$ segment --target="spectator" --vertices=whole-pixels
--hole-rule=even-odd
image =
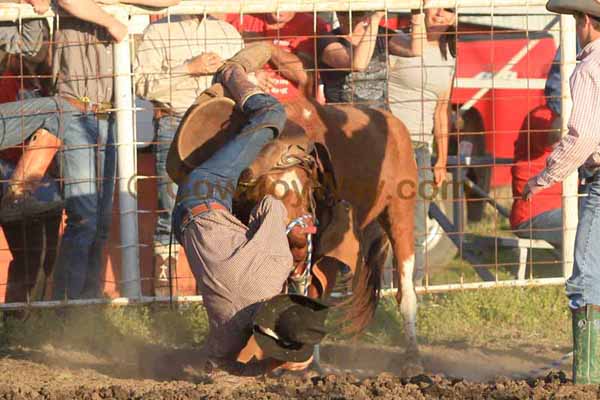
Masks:
[[[550,0],[546,6],[549,11],[574,15],[576,34],[583,49],[578,56],[579,61],[570,78],[570,85],[573,102],[573,108],[568,123],[569,131],[555,147],[546,162],[546,167],[539,173],[528,181],[523,191],[523,198],[529,199],[554,184],[562,181],[581,166],[588,171],[590,176],[587,180],[588,193],[581,203],[575,243],[573,272],[566,284],[566,290],[572,314],[573,341],[573,377],[576,384],[600,384],[600,366],[597,362],[597,349],[600,330],[600,278],[598,267],[600,252],[597,241],[600,236],[600,144],[600,121],[595,113],[600,107],[600,90],[598,86],[600,79],[600,3],[592,1],[588,2],[572,0]]]
[[[5,302],[23,302],[43,296],[43,290],[37,294],[32,292],[40,272],[42,277],[50,275],[54,264],[59,237],[58,232],[62,214],[62,204],[57,182],[47,180],[34,195],[45,207],[26,210],[24,214],[14,215],[8,210],[0,209],[0,222],[12,256],[8,269]],[[24,35],[23,44],[36,52],[28,51],[18,56],[3,51],[1,62],[3,78],[0,82],[0,102],[10,102],[22,98],[36,97],[49,92],[48,80],[39,78],[48,75],[47,57],[49,52],[49,30],[45,20],[40,19],[25,22],[22,31]],[[13,161],[18,160],[21,148],[3,151],[0,157],[0,175],[4,192],[15,165]],[[46,13],[48,4],[37,1],[34,8],[40,13]],[[0,30],[17,32],[15,26],[4,25]],[[27,37],[36,37],[34,46],[29,43]],[[22,80],[12,78],[19,75],[26,77]],[[23,313],[13,312],[16,317]],[[42,37],[38,39],[40,32]],[[39,281],[45,283],[44,279]]]
[[[552,152],[554,145],[560,140],[561,130],[561,118],[551,107],[551,102],[544,106],[540,106],[530,112],[524,122],[515,145],[515,164],[511,167],[513,196],[514,198],[510,218],[511,227],[519,237],[546,240],[558,249],[562,243],[562,210],[561,206],[562,186],[558,184],[554,184],[532,197],[530,202],[522,199],[523,190],[529,179],[542,171],[545,167],[547,158]]]
[[[320,76],[324,86],[325,98],[328,103],[342,103],[365,104],[376,107],[386,107],[387,101],[387,49],[386,36],[387,30],[379,26],[385,12],[339,12],[337,15],[340,26],[329,33],[319,38],[318,43],[318,53],[320,57]]]
[[[226,20],[236,27],[246,41],[260,40],[272,44],[273,48],[271,62],[255,74],[265,90],[282,102],[290,102],[300,94],[313,95],[315,82],[310,82],[305,67],[311,64],[307,61],[316,59],[315,52],[317,36],[325,33],[329,30],[327,24],[317,16],[316,25],[316,31],[314,31],[315,22],[311,13],[280,12],[254,15],[248,14],[228,14]]]
[[[150,25],[144,33],[143,38],[138,48],[134,69],[137,95],[152,101],[155,106],[154,124],[157,141],[155,145],[156,163],[156,172],[159,178],[158,191],[158,215],[154,237],[155,270],[154,285],[156,295],[169,295],[169,275],[168,262],[171,225],[171,215],[175,202],[176,185],[167,177],[166,166],[167,154],[176,131],[185,112],[202,92],[211,86],[214,72],[223,64],[223,60],[230,58],[242,48],[242,39],[238,32],[229,24],[209,16],[205,18],[201,15],[192,17],[174,18],[169,21],[165,19]]]
[[[63,146],[60,156],[67,220],[54,275],[54,299],[100,296],[101,253],[108,235],[111,216],[116,158],[112,135],[109,109],[113,91],[112,46],[110,36],[121,41],[127,34],[126,26],[104,11],[92,0],[59,0],[58,5],[76,18],[61,18],[61,29],[57,32],[53,67],[57,96],[31,99],[0,105],[0,117],[2,121],[2,148],[13,146],[35,134],[20,160],[3,199],[3,203],[21,207],[30,199],[36,183],[45,173],[57,150]],[[153,0],[146,0],[145,4],[154,5]]]
[[[415,282],[420,285],[425,273],[425,265],[428,211],[434,192],[434,185],[438,187],[446,180],[446,171],[451,90],[453,81],[456,52],[456,32],[448,32],[455,29],[456,17],[454,9],[444,8],[427,8],[424,13],[419,11],[413,12],[411,21],[412,29],[410,35],[402,33],[393,36],[389,44],[390,53],[399,57],[390,57],[389,86],[390,108],[394,115],[403,121],[410,133],[418,169],[419,186],[415,193],[418,197],[415,212]],[[434,138],[437,152],[437,159],[432,172],[431,164]]]

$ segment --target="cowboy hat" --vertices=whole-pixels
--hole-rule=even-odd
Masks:
[[[561,14],[572,14],[579,12],[593,16],[600,17],[600,2],[593,0],[549,0],[546,5],[547,10],[553,12]]]
[[[326,333],[325,322],[329,307],[320,301],[306,296],[295,294],[280,294],[262,303],[254,319],[253,328],[253,333],[256,341],[266,357],[270,357],[278,360],[296,362],[303,362],[309,359],[313,352],[315,345],[321,342]]]
[[[180,184],[187,174],[207,159],[238,133],[246,119],[235,106],[235,102],[228,96],[222,84],[216,84],[203,92],[184,115],[169,149],[166,164],[167,173],[175,183]]]

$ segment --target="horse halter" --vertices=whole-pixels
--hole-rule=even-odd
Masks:
[[[307,233],[307,254],[305,262],[305,267],[302,273],[297,276],[291,276],[287,279],[291,281],[293,286],[299,294],[308,295],[308,288],[311,282],[312,258],[313,248],[312,233]],[[306,221],[314,217],[310,214],[305,214],[295,219],[289,223],[286,229],[286,236],[296,226],[300,226],[306,229],[309,225]]]

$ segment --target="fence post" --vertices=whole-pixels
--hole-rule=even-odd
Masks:
[[[114,94],[116,110],[117,133],[118,175],[118,187],[120,219],[121,258],[121,275],[120,290],[122,296],[130,298],[141,297],[141,285],[139,265],[139,253],[137,199],[136,162],[136,150],[133,119],[133,103],[131,73],[132,60],[129,37],[126,37],[122,42],[114,44]],[[115,17],[128,26],[128,14],[123,8],[115,12]]]
[[[572,103],[569,82],[569,78],[572,73],[576,63],[576,44],[575,23],[574,18],[570,15],[561,15],[560,22],[561,70],[561,96],[562,134],[565,136],[568,132],[567,122],[571,113]],[[563,278],[570,278],[573,268],[575,236],[578,219],[578,176],[577,171],[572,174],[562,183],[563,187],[562,201],[563,221],[563,249],[562,254]]]

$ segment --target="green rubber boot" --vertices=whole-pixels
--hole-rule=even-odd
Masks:
[[[573,379],[575,384],[600,384],[600,345],[598,342],[600,334],[600,307],[593,305],[588,305],[572,311],[573,331]]]

